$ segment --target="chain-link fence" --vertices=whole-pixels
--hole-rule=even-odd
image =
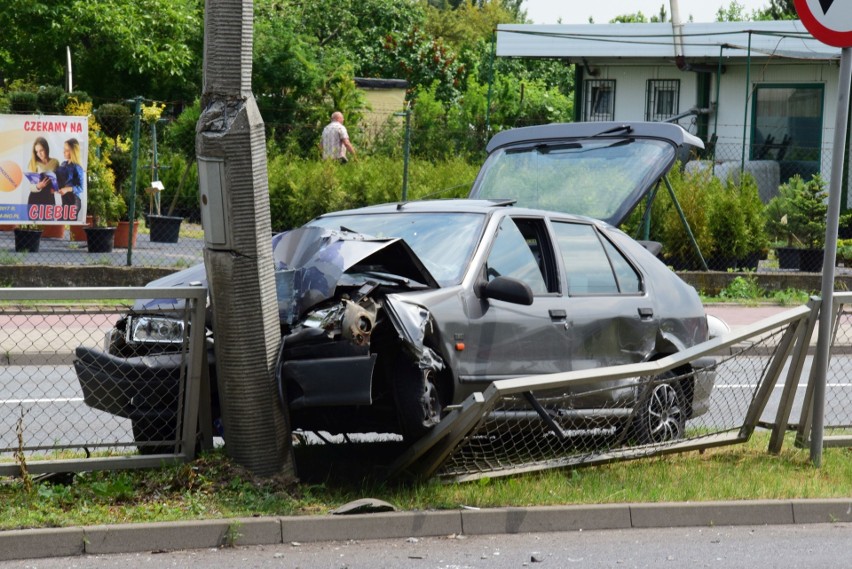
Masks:
[[[738,443],[748,440],[773,397],[774,389],[791,355],[798,358],[806,350],[815,310],[805,305],[676,355],[653,362],[494,382],[483,394],[474,394],[438,426],[435,432],[417,445],[394,466],[394,471],[438,476],[444,479],[461,481],[559,467],[593,464]]]
[[[822,423],[824,428],[823,445],[847,447],[852,446],[852,392],[849,388],[852,383],[852,369],[849,365],[849,360],[852,355],[852,293],[835,293],[834,300],[835,307],[832,339],[830,347],[830,355],[826,372],[824,410]],[[802,377],[808,379],[802,396],[801,411],[798,417],[794,417],[797,445],[809,447],[813,421],[812,408],[816,378],[815,370],[812,369]]]
[[[199,405],[202,389],[206,288],[175,288],[160,290],[145,288],[109,289],[3,289],[0,293],[0,347],[3,359],[0,374],[0,473],[13,474],[105,468],[155,466],[163,460],[191,458],[195,452]],[[159,319],[139,319],[131,311],[135,299],[152,297],[181,299],[184,307]],[[138,452],[143,455],[159,455],[157,459],[146,457],[127,462],[127,456]],[[202,408],[209,420],[209,400]]]
[[[429,436],[412,446],[391,469],[395,473],[417,473],[458,480],[659,455],[746,442],[757,427],[772,429],[771,451],[777,452],[787,430],[796,430],[799,445],[808,442],[814,386],[809,353],[818,305],[817,300],[654,362],[499,381],[454,408]],[[212,442],[212,416],[205,353],[205,289],[192,287],[171,289],[0,289],[0,410],[0,475],[153,466],[165,460],[191,458],[199,442],[206,447]],[[835,331],[827,377],[824,421],[827,445],[849,445],[852,440],[847,359],[852,351],[852,295],[838,292]],[[137,316],[132,309],[135,298],[185,298],[184,306],[159,317]],[[801,411],[790,419],[790,409]]]

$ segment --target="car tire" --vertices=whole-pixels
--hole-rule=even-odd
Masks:
[[[406,441],[414,442],[426,434],[440,421],[443,409],[440,395],[435,380],[435,372],[430,369],[422,370],[401,357],[396,366],[393,379],[394,391],[398,417],[403,436]]]
[[[684,435],[687,411],[683,390],[680,384],[674,380],[677,376],[672,372],[667,372],[652,380],[648,385],[644,386],[638,399],[632,426],[633,438],[638,444],[653,444],[682,439]]]
[[[132,419],[132,428],[135,442],[140,443],[152,441],[167,441],[176,439],[176,421],[173,413],[164,414],[150,413],[144,416]],[[169,454],[175,454],[175,444],[168,445],[137,445],[140,455]]]

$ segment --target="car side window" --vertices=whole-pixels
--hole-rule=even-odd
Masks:
[[[626,294],[637,294],[642,292],[642,284],[641,277],[633,267],[621,253],[605,238],[602,241],[608,254],[617,278],[620,292]]]
[[[499,276],[513,277],[528,284],[534,294],[544,294],[548,292],[540,265],[525,237],[512,219],[504,218],[499,227],[485,266],[486,278],[490,281]]]
[[[554,222],[553,226],[564,263],[568,282],[568,295],[590,295],[625,294],[641,292],[641,279],[635,270],[617,249],[605,239],[599,237],[593,226],[582,224]]]

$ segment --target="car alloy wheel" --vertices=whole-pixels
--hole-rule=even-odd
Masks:
[[[682,389],[679,384],[660,380],[675,376],[670,371],[659,378],[655,378],[650,385],[645,388],[645,392],[639,400],[639,408],[636,422],[634,426],[635,437],[640,444],[651,444],[682,439],[685,428],[686,414]]]

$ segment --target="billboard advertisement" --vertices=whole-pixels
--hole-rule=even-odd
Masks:
[[[87,196],[88,118],[78,116],[0,115],[0,224],[79,225],[85,224]]]

